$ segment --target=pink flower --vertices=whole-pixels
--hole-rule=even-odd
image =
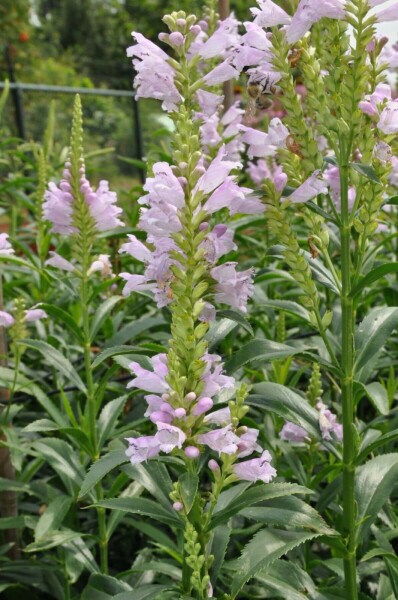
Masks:
[[[215,86],[235,78],[239,77],[239,71],[232,66],[229,58],[211,70],[203,79],[206,84],[210,86]]]
[[[365,96],[365,100],[359,103],[359,108],[366,114],[370,116],[378,116],[379,112],[378,107],[384,100],[391,100],[391,88],[388,84],[382,83],[377,85],[373,93]]]
[[[315,197],[319,194],[328,194],[328,189],[323,180],[319,178],[320,172],[321,171],[317,170],[300,186],[288,197],[288,200],[293,203],[303,203],[308,201]]]
[[[223,100],[223,96],[219,95],[203,90],[197,90],[196,95],[201,111],[206,117],[212,116],[219,108]]]
[[[204,434],[199,434],[198,439],[199,443],[206,445],[213,450],[217,452],[221,455],[221,453],[230,454],[234,454],[237,452],[240,439],[232,430],[232,426],[229,425],[223,428],[210,431]]]
[[[218,57],[226,58],[231,50],[239,43],[238,27],[239,23],[232,13],[231,15],[221,22],[215,31],[201,47],[198,53],[202,58],[208,59]]]
[[[241,163],[237,161],[233,161],[223,160],[226,155],[224,146],[222,146],[215,157],[199,180],[193,192],[201,191],[205,194],[211,193],[223,183],[231,171],[234,169],[242,167]]]
[[[59,187],[53,182],[49,182],[48,189],[45,193],[43,207],[43,217],[52,223],[51,232],[70,235],[77,230],[72,226],[73,204],[73,198],[70,185],[67,180],[61,180]]]
[[[11,245],[9,241],[9,237],[7,233],[1,233],[0,236],[0,256],[10,256],[14,254],[15,254],[15,252]]]
[[[109,255],[104,254],[100,254],[96,260],[92,263],[87,273],[89,275],[90,275],[96,272],[100,272],[101,277],[106,278],[104,277],[109,277],[113,276],[112,267],[110,260]]]
[[[252,481],[250,482],[262,481],[265,483],[269,483],[277,474],[275,469],[269,464],[272,458],[268,451],[264,451],[261,457],[253,459],[233,465],[233,470],[238,479],[245,481]]]
[[[391,5],[385,8],[380,10],[374,14],[374,15],[379,23],[398,20],[398,2],[396,2]]]
[[[252,189],[239,187],[234,181],[233,177],[226,177],[224,182],[213,192],[204,205],[203,208],[208,214],[212,214],[217,211],[227,207],[231,216],[238,213],[251,214],[259,213],[263,212],[264,207],[259,198],[255,197],[250,197],[249,194],[253,193]]]
[[[205,149],[206,150],[211,147],[217,146],[222,140],[218,130],[220,122],[219,115],[215,113],[210,117],[208,117],[200,127],[200,136],[201,142]]]
[[[292,44],[300,40],[304,35],[312,26],[316,22],[325,17],[336,19],[345,19],[344,3],[339,0],[322,0],[322,3],[317,0],[301,0],[289,26],[286,31],[286,37],[289,44]]]
[[[227,262],[211,270],[211,276],[216,280],[215,291],[215,298],[216,302],[226,304],[241,311],[246,314],[247,310],[246,306],[249,297],[253,294],[254,288],[252,281],[253,277],[253,270],[249,269],[241,272],[236,271],[237,262]]]
[[[238,457],[243,458],[248,456],[254,452],[261,452],[262,449],[257,442],[257,440],[259,433],[259,429],[249,428],[248,427],[247,431],[240,436],[240,441],[238,445]]]
[[[231,414],[229,407],[225,407],[212,412],[205,416],[204,421],[207,424],[213,424],[223,426],[230,424],[232,419]]]
[[[129,446],[125,452],[126,456],[130,459],[130,462],[134,465],[146,461],[151,458],[158,455],[160,451],[160,445],[154,436],[141,436],[143,437],[131,438],[124,438],[129,442]]]
[[[205,413],[213,407],[213,402],[211,398],[209,397],[203,397],[198,400],[198,401],[193,407],[191,411],[191,414],[195,416],[199,416]]]
[[[165,380],[166,375],[168,374],[167,359],[167,354],[159,354],[154,356],[150,360],[154,371],[150,371],[144,368],[138,363],[134,361],[130,363],[129,367],[136,376],[127,386],[129,388],[138,388],[142,390],[157,394],[166,392],[168,389],[168,385]]]
[[[375,145],[373,151],[373,157],[379,160],[384,165],[391,161],[392,155],[392,150],[390,146],[386,143],[382,141],[378,141]]]
[[[331,433],[332,433],[336,436],[337,440],[342,441],[342,427],[337,421],[337,416],[330,411],[323,402],[319,401],[317,404],[317,408],[319,411],[319,425],[321,433],[323,439],[328,440],[333,440]]]
[[[237,245],[233,242],[234,232],[226,227],[226,225],[219,224],[214,227],[213,231],[209,233],[201,244],[200,247],[205,250],[205,258],[210,263],[214,263],[223,255],[237,249]]]
[[[169,453],[176,448],[182,449],[181,448],[186,438],[186,436],[183,431],[179,428],[169,424],[165,423],[157,422],[158,431],[155,435],[154,438],[157,444],[159,444],[160,451],[164,452],[168,454]]]
[[[292,442],[301,443],[305,441],[310,439],[306,431],[301,427],[291,422],[287,421],[284,425],[280,433],[280,438],[284,441],[288,441]]]
[[[329,166],[327,170],[325,170],[323,176],[329,187],[329,192],[332,200],[339,211],[341,208],[340,181],[340,177],[339,168],[336,166]],[[354,187],[350,186],[348,190],[348,205],[350,210],[352,210],[355,201],[356,195],[356,191]]]
[[[398,132],[398,100],[394,101],[389,101],[386,106],[383,110],[380,116],[377,126],[379,130],[386,134],[393,134]]]
[[[153,291],[156,287],[156,283],[148,283],[144,275],[131,274],[126,272],[123,272],[118,275],[127,282],[123,289],[123,296],[127,296],[134,292],[138,292]]]
[[[250,177],[255,184],[259,185],[265,180],[271,178],[271,171],[265,159],[259,159],[256,163],[252,162],[253,161],[248,162],[248,169]]]
[[[137,239],[135,235],[129,233],[128,237],[130,241],[122,245],[120,249],[119,248],[119,253],[127,253],[131,256],[139,261],[144,262],[149,262],[151,258],[152,253],[142,242]]]
[[[213,397],[221,392],[222,390],[235,388],[235,378],[223,375],[223,369],[220,356],[207,353],[203,355],[202,360],[206,363],[206,367],[202,379],[204,386],[200,397]]]
[[[42,309],[37,308],[33,308],[25,311],[25,321],[30,322],[34,322],[48,317],[47,313]]]
[[[75,271],[75,267],[72,263],[65,259],[54,251],[49,251],[50,258],[45,261],[45,266],[51,266],[58,269],[66,271],[71,272]]]
[[[115,192],[110,191],[108,181],[104,180],[101,180],[95,192],[90,188],[85,195],[86,201],[89,206],[90,212],[95,222],[97,231],[106,231],[120,226],[124,226],[124,224],[118,217],[122,211],[121,207],[116,206],[117,196]]]
[[[254,18],[254,23],[260,27],[271,27],[279,25],[285,25],[290,22],[291,18],[283,9],[270,0],[256,0],[260,8],[249,8]]]
[[[249,145],[248,152],[249,158],[257,157],[262,158],[269,156],[273,156],[276,152],[278,148],[284,148],[286,144],[286,139],[289,134],[288,130],[279,118],[273,118],[270,123],[269,128],[267,133],[248,127],[242,125],[240,128],[243,132],[242,141]]]
[[[0,311],[0,327],[4,327],[5,328],[9,327],[14,324],[15,320],[13,316],[9,313],[4,311]]]
[[[167,111],[176,111],[182,99],[181,95],[178,91],[175,84],[175,71],[168,62],[169,58],[167,54],[154,44],[139,33],[133,32],[132,35],[138,43],[127,49],[127,55],[135,57],[133,61],[133,65],[137,73],[134,80],[134,86],[137,91],[136,98],[153,98],[162,101],[162,108]]]

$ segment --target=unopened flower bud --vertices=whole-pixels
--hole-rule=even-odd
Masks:
[[[197,458],[200,454],[200,452],[198,448],[194,446],[187,446],[185,449],[185,453],[188,458],[193,459]]]
[[[186,19],[182,18],[179,18],[176,20],[176,24],[180,27],[185,27],[186,23]]]
[[[190,33],[191,33],[195,36],[197,36],[201,31],[201,27],[197,24],[195,25],[193,25],[190,29]]]
[[[172,416],[170,413],[161,411],[153,411],[150,416],[150,420],[155,424],[159,422],[164,423],[171,424],[172,420]]]
[[[204,20],[202,20],[198,22],[198,24],[201,28],[203,31],[207,31],[208,29],[208,23]]]
[[[158,34],[158,36],[159,40],[163,42],[167,42],[169,37],[168,33],[162,32]]]
[[[211,398],[207,397],[204,397],[199,400],[192,410],[192,414],[196,416],[199,416],[208,411],[213,406],[213,402]]]
[[[181,407],[182,408],[177,408],[174,412],[175,417],[178,418],[182,418],[186,416],[186,411],[185,409]]]
[[[173,506],[173,509],[177,511],[181,511],[183,507],[182,503],[180,502],[174,502],[172,506]]]
[[[211,471],[215,472],[220,470],[220,468],[218,464],[214,459],[210,459],[208,463],[208,466]]]
[[[185,39],[181,32],[172,32],[169,36],[169,42],[173,44],[174,46],[179,47],[183,46]]]
[[[189,392],[185,397],[184,399],[189,402],[196,400],[196,396],[197,397],[195,392]]]
[[[182,187],[185,187],[187,183],[187,179],[186,178],[181,176],[177,178],[179,182]]]
[[[170,395],[166,393],[163,393],[161,397],[163,401],[168,402],[170,399]]]

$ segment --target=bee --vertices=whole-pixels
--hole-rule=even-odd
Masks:
[[[277,89],[274,84],[274,79],[271,73],[264,75],[262,74],[257,76],[251,75],[247,85],[248,97],[248,102],[245,114],[245,117],[253,117],[255,113],[255,108],[266,109],[271,107],[273,103],[271,96],[276,93]]]
[[[289,53],[288,56],[288,61],[291,67],[295,68],[299,62],[302,54],[302,49],[292,48]]]
[[[314,244],[311,237],[308,237],[307,243],[308,241],[309,250],[313,259],[315,259],[317,258],[319,254],[318,250]]]
[[[300,157],[302,157],[301,149],[299,144],[291,134],[287,136],[286,141],[286,146],[289,151],[295,154]]]
[[[166,291],[166,296],[169,300],[173,300],[173,292],[171,288],[168,288]]]

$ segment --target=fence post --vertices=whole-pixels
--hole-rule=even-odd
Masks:
[[[233,90],[233,81],[228,81],[223,84],[224,102],[224,111],[226,111],[232,106],[234,97]],[[229,0],[219,0],[219,6],[218,10],[221,20],[226,19],[230,13]]]
[[[19,87],[14,87],[16,88],[12,88],[11,92],[14,104],[15,112],[15,116],[18,135],[21,139],[26,139],[26,133],[24,116],[23,101],[23,96],[22,91]],[[5,56],[7,64],[9,77],[10,82],[14,83],[17,85],[12,57],[10,44],[7,43],[5,46]]]

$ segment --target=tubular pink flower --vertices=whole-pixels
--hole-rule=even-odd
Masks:
[[[223,62],[212,69],[203,79],[206,84],[210,86],[215,86],[235,78],[239,77],[239,71],[232,66],[229,58]]]
[[[235,19],[233,13],[221,22],[215,31],[201,47],[198,53],[202,58],[208,59],[216,57],[226,58],[234,47],[239,44],[240,38],[238,31],[239,22]]]
[[[321,18],[326,17],[334,19],[344,19],[345,15],[344,5],[341,0],[323,0],[320,2],[317,0],[301,0],[289,26],[286,28],[286,38],[289,44],[293,44],[301,39],[314,23],[318,22]]]
[[[213,402],[211,398],[207,397],[202,397],[195,405],[191,410],[191,414],[195,416],[199,416],[203,414],[209,410],[213,407]]]
[[[395,2],[395,3],[387,7],[376,12],[374,15],[379,23],[393,21],[398,20],[398,2]]]
[[[167,359],[166,354],[159,354],[154,356],[150,360],[153,368],[153,372],[144,368],[138,363],[134,361],[130,363],[129,367],[136,376],[127,386],[129,388],[138,388],[156,394],[161,394],[165,392],[169,389],[164,377],[168,374]]]
[[[388,84],[382,83],[377,85],[373,93],[365,96],[365,100],[360,102],[359,103],[359,108],[366,114],[370,116],[378,116],[379,112],[379,105],[386,100],[391,100],[391,88]]]
[[[25,311],[25,321],[30,322],[34,322],[48,317],[47,313],[42,309],[38,308],[33,308]]]
[[[8,328],[9,327],[15,323],[15,320],[13,316],[9,313],[5,311],[0,311],[0,327]]]
[[[208,234],[200,246],[205,252],[205,258],[210,264],[214,263],[222,256],[232,251],[237,249],[237,245],[233,242],[234,232],[226,227],[226,225],[219,224],[214,227],[213,231]]]
[[[293,203],[304,203],[314,198],[319,194],[328,194],[328,188],[324,181],[319,178],[320,172],[321,171],[317,170],[300,186],[289,196],[288,195],[288,200]]]
[[[45,261],[45,266],[51,266],[55,268],[69,272],[75,271],[75,266],[69,261],[65,259],[54,251],[49,251],[50,258]]]
[[[124,226],[124,223],[117,217],[122,213],[122,209],[116,205],[117,199],[117,194],[109,190],[109,183],[105,180],[101,180],[95,192],[91,190],[85,195],[86,201],[89,207],[91,215],[95,222],[97,231],[106,231],[120,226]]]
[[[9,241],[9,237],[7,233],[1,233],[0,236],[0,256],[10,256],[14,254],[15,254],[15,252],[11,245]]]
[[[333,440],[331,433],[334,433],[335,437],[340,441],[342,440],[342,428],[341,424],[337,423],[337,416],[330,411],[322,401],[317,402],[317,408],[319,411],[319,425],[321,433],[323,439],[328,440]]]
[[[126,455],[130,460],[133,465],[143,462],[158,455],[160,451],[160,445],[154,436],[141,436],[143,437],[131,438],[124,438],[128,441],[129,445],[125,452]]]
[[[154,44],[139,33],[133,32],[132,35],[137,43],[127,49],[127,56],[134,57],[133,61],[133,65],[137,73],[134,80],[134,86],[137,91],[136,98],[152,98],[162,101],[162,108],[168,112],[177,110],[182,98],[175,85],[175,71],[168,62],[169,58],[167,54]]]
[[[305,441],[310,439],[307,432],[301,427],[291,422],[287,421],[283,426],[280,432],[280,438],[284,441],[288,441],[298,443],[302,443]]]
[[[226,155],[224,145],[219,150],[216,157],[215,157],[199,180],[193,192],[201,191],[205,194],[208,194],[212,192],[222,184],[233,169],[242,167],[242,164],[238,161],[232,161],[224,160]]]
[[[76,232],[76,228],[72,226],[73,206],[73,198],[68,180],[61,180],[59,187],[53,182],[49,182],[48,189],[45,193],[43,207],[43,217],[52,223],[51,232],[70,235]]]
[[[247,310],[246,304],[249,298],[253,294],[254,288],[252,281],[253,277],[253,270],[249,269],[241,272],[236,271],[237,262],[227,262],[211,270],[211,276],[216,280],[215,291],[215,298],[216,302],[226,304],[241,311],[246,314]]]
[[[280,7],[270,0],[257,0],[258,8],[249,8],[254,18],[254,23],[260,27],[271,27],[279,25],[285,25],[290,23],[291,17]]]
[[[173,449],[177,448],[181,449],[186,437],[183,431],[179,428],[169,424],[165,423],[157,422],[157,426],[158,430],[154,437],[156,441],[159,445],[160,451],[164,452],[168,455]]]
[[[237,452],[240,439],[232,430],[231,424],[226,427],[210,431],[204,434],[199,434],[198,439],[199,443],[206,445],[213,450],[217,452],[221,455],[222,453],[229,454],[234,454]]]
[[[203,90],[197,90],[196,95],[201,111],[206,117],[212,116],[219,108],[223,100],[223,96],[219,95]]]
[[[257,443],[257,439],[259,434],[259,430],[252,428],[248,428],[246,432],[240,435],[240,441],[238,445],[238,457],[242,458],[246,457],[250,455],[254,452],[261,452],[262,450],[261,446]]]
[[[156,288],[156,284],[152,283],[148,283],[144,275],[131,274],[126,272],[123,272],[118,275],[127,282],[123,289],[123,296],[127,296],[134,292],[139,292],[152,291]]]
[[[252,481],[250,482],[262,481],[265,483],[269,483],[277,474],[275,469],[269,464],[272,459],[270,454],[268,451],[264,451],[261,457],[253,459],[233,465],[233,470],[238,479],[245,481]]]
[[[232,419],[231,414],[229,407],[226,407],[212,412],[205,416],[204,421],[207,424],[213,424],[222,426],[229,425]]]
[[[378,121],[377,126],[379,130],[386,134],[394,134],[398,132],[398,100],[394,101],[389,101],[386,106],[383,110]]]

